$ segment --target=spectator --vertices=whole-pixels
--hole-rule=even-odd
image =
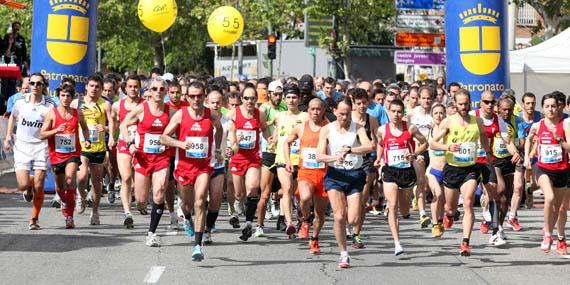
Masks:
[[[324,86],[322,90],[317,92],[317,96],[323,100],[327,98],[331,98],[334,102],[338,101],[343,95],[343,94],[335,90],[336,82],[336,80],[330,77],[327,77],[324,81]]]
[[[4,112],[4,117],[7,118],[9,117],[12,111],[14,104],[15,101],[19,98],[25,94],[30,92],[29,81],[29,77],[25,77],[20,81],[21,83],[20,90],[16,93],[9,97],[7,101],[7,106],[5,114]],[[17,83],[16,87],[19,84]]]

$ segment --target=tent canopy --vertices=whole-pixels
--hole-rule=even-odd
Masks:
[[[535,46],[524,49],[509,52],[510,62],[510,73],[538,73],[561,74],[570,74],[570,28],[569,28],[548,40]]]

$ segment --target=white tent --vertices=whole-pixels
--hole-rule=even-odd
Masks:
[[[520,96],[525,92],[533,92],[539,97],[556,89],[570,95],[570,28],[548,40],[535,46],[520,50],[510,51],[509,55],[510,59],[510,68],[511,88]]]

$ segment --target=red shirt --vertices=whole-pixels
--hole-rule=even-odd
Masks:
[[[57,133],[48,140],[48,145],[50,160],[51,164],[57,164],[62,163],[71,158],[76,157],[80,157],[81,147],[79,142],[78,119],[78,114],[76,109],[72,109],[72,117],[68,120],[64,119],[59,112],[58,108],[53,108],[55,119],[53,129],[57,129],[60,125],[65,124],[66,128],[61,132]]]
[[[548,170],[560,171],[568,169],[568,156],[566,151],[560,144],[553,134],[546,126],[543,119],[541,120],[537,134],[538,150],[538,160],[537,164],[538,166]],[[565,138],[565,133],[563,127],[564,120],[560,120],[556,126],[556,132],[560,138]]]
[[[391,167],[400,168],[407,168],[411,167],[410,161],[406,158],[408,154],[413,154],[415,147],[415,143],[411,134],[408,129],[406,122],[402,122],[403,133],[396,137],[392,132],[390,128],[390,124],[386,124],[385,131],[385,135],[383,141],[384,154],[383,155],[387,165]]]
[[[143,103],[144,113],[142,121],[139,122],[137,126],[137,130],[139,137],[139,144],[137,149],[139,153],[160,155],[165,154],[170,154],[167,150],[165,146],[160,143],[160,136],[168,124],[170,119],[169,111],[169,107],[165,105],[162,113],[158,116],[152,115],[147,101]]]
[[[487,136],[489,140],[489,146],[492,148],[496,134],[500,132],[498,117],[496,114],[493,114],[493,121],[491,125],[487,126],[483,124],[485,133]],[[479,143],[479,146],[477,156],[476,163],[483,164],[487,164],[488,162],[483,149],[482,151],[482,147]],[[475,110],[475,114],[477,117],[481,117],[480,110],[478,109],[479,110]],[[492,155],[492,151],[491,154],[489,155]]]
[[[245,118],[241,112],[241,108],[239,106],[236,110],[236,118],[235,125],[239,148],[238,152],[231,159],[240,160],[256,161],[260,159],[259,150],[259,141],[261,129],[260,116],[259,110],[255,108],[253,117],[250,119]]]
[[[195,120],[190,114],[187,107],[182,109],[182,122],[178,129],[177,137],[182,141],[191,142],[191,147],[187,149],[178,148],[176,156],[177,160],[177,168],[182,167],[188,164],[197,165],[208,167],[210,163],[212,153],[211,149],[213,146],[214,126],[212,122],[210,109],[206,108],[204,110],[203,118],[199,120]]]

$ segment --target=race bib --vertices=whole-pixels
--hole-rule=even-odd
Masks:
[[[548,164],[557,163],[562,161],[562,149],[560,145],[558,144],[544,144],[540,145],[540,162],[543,163]]]
[[[493,152],[496,157],[505,157],[509,155],[508,150],[506,145],[502,139],[500,138],[495,138],[494,142],[493,143]]]
[[[145,134],[144,139],[143,151],[144,153],[157,154],[163,153],[165,150],[165,146],[160,143],[160,134]]]
[[[362,163],[362,157],[361,155],[351,154],[346,154],[342,163],[335,165],[339,168],[342,168],[348,170],[360,168],[360,167]]]
[[[293,155],[298,155],[300,150],[300,141],[301,140],[297,139],[290,145],[290,154]]]
[[[435,157],[443,156],[445,155],[445,151],[441,150],[429,150],[431,151],[431,155]]]
[[[75,134],[56,134],[55,137],[55,151],[58,153],[72,153],[76,151],[75,138],[76,140]]]
[[[237,130],[236,134],[239,141],[238,144],[240,149],[254,149],[257,141],[257,137],[256,132],[255,130]]]
[[[127,128],[129,137],[128,140],[129,141],[130,141],[137,137],[137,133],[138,133],[136,125],[132,125]]]
[[[460,146],[460,150],[457,152],[453,152],[453,161],[461,163],[471,163],[475,161],[476,151],[475,153],[476,148],[476,144],[474,143],[462,143]]]
[[[326,165],[322,162],[317,162],[316,157],[316,152],[317,152],[316,148],[305,148],[307,147],[303,148],[302,154],[303,164],[302,163],[303,168],[316,169],[324,169]]]
[[[411,167],[410,161],[406,158],[409,154],[409,149],[405,148],[406,149],[400,149],[388,150],[387,152],[388,160],[387,164],[392,167],[399,168],[407,168]]]
[[[97,126],[95,125],[88,125],[89,141],[90,139],[91,143],[98,143],[99,141],[100,133],[97,129]],[[82,131],[80,134],[80,139],[81,141],[85,141]]]
[[[207,157],[208,156],[209,146],[208,141],[208,137],[186,137],[186,144],[190,146],[190,147],[186,149],[186,157],[189,158],[193,158],[202,159]]]
[[[486,153],[484,149],[482,148],[480,143],[478,144],[477,153],[477,157],[484,157],[482,158],[486,157]]]

